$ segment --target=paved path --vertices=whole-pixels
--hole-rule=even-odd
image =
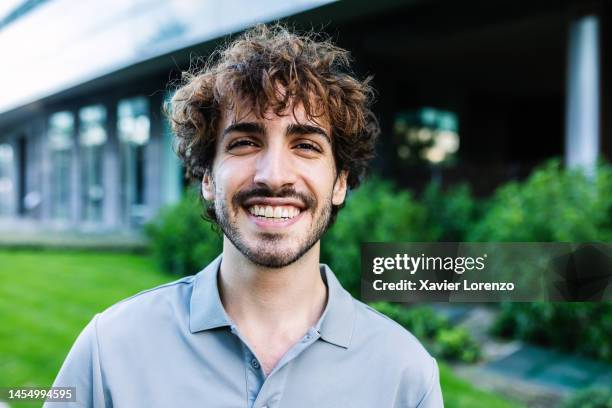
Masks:
[[[577,390],[591,386],[600,385],[609,387],[612,382],[612,365],[582,357],[536,346],[529,345],[519,341],[503,341],[490,336],[488,330],[495,317],[496,309],[487,306],[440,304],[435,308],[445,315],[455,324],[465,327],[480,344],[484,359],[480,364],[468,365],[459,364],[453,366],[455,373],[480,388],[496,392],[522,402],[531,408],[540,408],[557,407],[561,401]]]

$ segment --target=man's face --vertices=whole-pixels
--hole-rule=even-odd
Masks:
[[[296,106],[294,116],[290,108],[280,116],[268,111],[262,120],[253,114],[237,116],[235,111],[226,111],[220,120],[215,157],[211,172],[204,176],[202,186],[204,198],[213,202],[218,222],[225,235],[244,256],[257,265],[278,268],[291,264],[312,248],[319,240],[329,223],[332,205],[341,205],[346,195],[346,172],[336,173],[331,141],[330,125],[322,120],[308,120],[302,106]]]

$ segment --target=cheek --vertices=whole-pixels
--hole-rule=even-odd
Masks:
[[[323,165],[309,165],[311,166],[306,166],[302,172],[302,178],[306,184],[308,190],[315,194],[320,206],[321,205],[321,201],[331,199],[333,192],[334,175],[333,171],[329,166]]]
[[[232,195],[245,188],[251,184],[252,176],[249,165],[248,163],[229,160],[225,160],[224,162],[220,162],[218,167],[216,169],[216,195],[219,197],[223,197],[227,194]],[[231,197],[224,197],[228,199]]]

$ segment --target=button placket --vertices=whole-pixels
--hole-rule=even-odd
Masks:
[[[281,360],[265,379],[255,402],[254,408],[272,408],[278,405],[278,402],[282,397],[283,392],[290,370],[284,369],[286,365],[299,356],[305,350],[312,346],[320,337],[320,333],[315,328],[311,328],[305,335],[300,342],[298,342],[285,354]],[[264,405],[257,405],[262,402]]]
[[[246,343],[242,342],[246,375],[247,389],[248,407],[253,408],[257,407],[255,402],[261,390],[264,380],[260,364]]]
[[[256,370],[259,370],[260,366],[259,362],[258,362],[256,357],[252,357],[250,363],[252,368]]]

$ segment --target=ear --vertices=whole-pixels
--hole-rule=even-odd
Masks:
[[[212,175],[210,170],[206,170],[203,177],[202,182],[202,194],[203,198],[207,201],[214,201],[214,183]]]
[[[346,170],[342,170],[336,180],[334,186],[332,196],[332,204],[337,206],[342,204],[345,200],[347,189],[347,181],[348,173]]]

